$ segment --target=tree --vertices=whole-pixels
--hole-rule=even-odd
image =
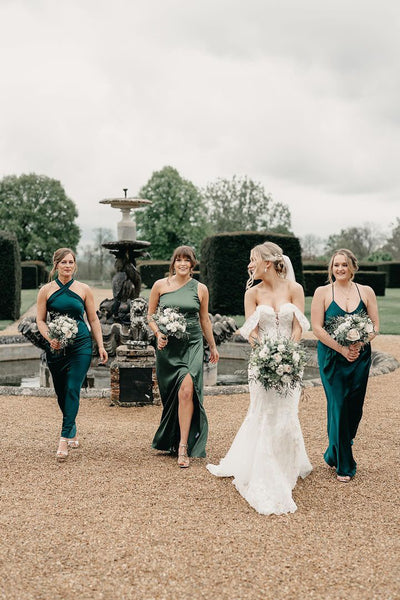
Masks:
[[[94,228],[95,238],[95,244],[94,249],[97,255],[97,259],[99,274],[99,276],[102,280],[104,276],[104,269],[105,265],[111,266],[115,258],[109,251],[103,248],[102,244],[108,242],[112,240],[112,231],[107,228]]]
[[[364,260],[378,248],[382,239],[382,234],[372,225],[367,223],[360,227],[351,227],[347,229],[342,229],[339,234],[332,234],[328,239],[325,248],[325,252],[330,255],[338,249],[341,248],[347,248],[351,250],[359,260]]]
[[[136,212],[136,219],[140,237],[151,242],[150,252],[153,259],[169,259],[177,245],[189,245],[199,251],[201,242],[208,234],[204,203],[200,192],[193,183],[181,177],[177,170],[170,166],[166,166],[160,171],[154,172],[148,182],[139,192],[139,197],[151,200],[152,204],[143,209]]]
[[[68,198],[60,182],[54,179],[32,173],[19,176],[12,175],[4,177],[0,182],[0,220],[2,228],[15,233],[19,243],[22,260],[41,260],[51,265],[53,252],[60,247],[70,247],[74,251],[79,241],[80,233],[79,228],[74,221],[79,216],[74,202]]]
[[[303,260],[316,260],[320,256],[323,244],[322,238],[314,234],[306,234],[305,236],[301,237],[302,257]]]
[[[394,260],[400,260],[400,218],[397,217],[392,230],[391,237],[388,239],[383,247],[383,251],[384,250],[391,254]]]
[[[266,193],[263,186],[247,177],[240,177],[235,175],[231,180],[220,178],[215,182],[208,185],[204,191],[204,196],[208,209],[208,218],[214,232],[269,230],[279,233],[290,233],[291,221],[290,211],[286,205],[273,201],[271,196]]]

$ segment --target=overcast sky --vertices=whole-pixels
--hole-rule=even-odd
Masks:
[[[103,198],[121,196],[123,187],[129,187],[129,195],[135,195],[154,172],[169,164],[200,187],[219,177],[246,175],[262,183],[275,200],[286,203],[291,210],[293,231],[300,237],[310,232],[324,237],[345,227],[372,222],[385,231],[400,213],[400,132],[400,4],[398,0],[112,0],[0,0],[0,176],[33,172],[58,179],[79,208],[79,224],[87,240],[93,227],[109,227],[115,232],[120,213],[97,202]]]

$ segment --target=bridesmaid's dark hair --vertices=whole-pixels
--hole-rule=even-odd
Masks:
[[[57,270],[57,266],[60,261],[68,254],[70,254],[73,256],[75,264],[75,272],[77,271],[76,260],[76,256],[74,252],[74,251],[69,248],[59,248],[54,252],[53,257],[53,267],[49,274],[48,281],[50,282],[52,279]]]
[[[350,280],[353,280],[355,274],[358,270],[358,261],[352,251],[348,249],[341,248],[334,253],[331,258],[329,262],[328,271],[328,278],[331,285],[335,280],[333,273],[333,267],[334,261],[336,256],[340,254],[346,257],[348,263],[348,267],[351,275]]]
[[[171,278],[174,274],[174,264],[177,258],[188,258],[191,263],[191,270],[192,272],[197,263],[197,260],[194,251],[191,247],[186,245],[182,245],[175,249],[171,258],[169,269],[169,275]]]

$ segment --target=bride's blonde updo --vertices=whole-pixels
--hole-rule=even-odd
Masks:
[[[260,262],[268,261],[272,262],[276,272],[280,277],[285,278],[287,270],[283,257],[283,250],[275,243],[266,241],[262,244],[255,246],[250,253],[256,257],[257,263]],[[246,289],[249,289],[254,283],[254,274],[249,271],[249,278],[246,285]]]

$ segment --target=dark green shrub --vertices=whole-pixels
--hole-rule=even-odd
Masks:
[[[148,261],[138,262],[137,266],[139,270],[142,282],[146,287],[151,288],[156,280],[160,279],[166,276],[168,272],[169,268],[169,261],[164,261],[150,260]]]
[[[1,291],[0,298],[0,319],[10,319],[15,320],[19,318],[21,305],[21,266],[19,248],[16,236],[12,233],[0,231],[0,287]]]
[[[306,296],[311,296],[315,293],[316,288],[328,284],[328,271],[318,270],[313,271],[309,270],[303,271],[304,279],[304,288]]]
[[[38,289],[38,269],[36,265],[29,264],[25,264],[21,263],[21,289]]]
[[[379,264],[379,271],[385,272],[386,276],[386,287],[391,288],[400,288],[400,262],[396,261],[392,261],[390,262],[383,262]]]
[[[386,278],[386,274],[381,271],[358,271],[355,275],[354,280],[356,283],[360,283],[362,285],[367,285],[371,287],[374,291],[377,296],[385,296]]]
[[[289,256],[292,262],[297,281],[303,285],[303,279],[300,244],[298,238],[287,235],[265,232],[234,232],[217,234],[206,238],[203,242],[201,249],[200,280],[207,285],[210,295],[209,311],[213,313],[220,312],[224,314],[243,314],[243,301],[246,283],[248,276],[247,269],[251,248],[268,240],[279,245],[285,254]]]

